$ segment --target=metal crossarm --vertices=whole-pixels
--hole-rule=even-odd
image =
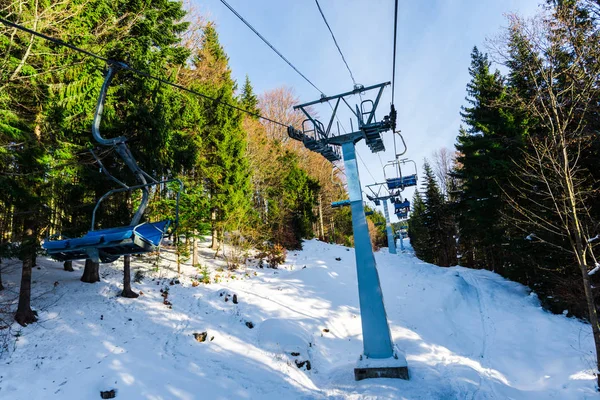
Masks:
[[[288,136],[293,139],[301,141],[307,149],[321,154],[327,159],[332,162],[341,160],[341,154],[332,146],[340,146],[347,141],[357,142],[361,139],[365,139],[366,143],[373,153],[386,150],[380,134],[391,129],[393,117],[387,115],[380,121],[376,120],[375,112],[379,104],[384,89],[391,82],[385,82],[380,84],[365,87],[358,85],[351,91],[332,96],[323,96],[318,100],[294,106],[294,110],[300,110],[306,117],[301,131],[293,127],[288,127]],[[357,119],[358,131],[344,134],[333,133],[332,129],[339,110],[339,106],[342,101]],[[335,99],[335,104],[326,127],[317,119],[311,115],[310,106],[327,102]],[[369,100],[361,101],[360,109],[358,105],[354,108],[347,102],[346,97],[367,92],[373,90],[377,90],[375,101]],[[371,109],[365,110],[365,104],[371,104]]]

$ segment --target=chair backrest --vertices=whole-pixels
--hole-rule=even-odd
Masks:
[[[159,246],[162,239],[171,221],[169,220],[162,221],[152,223],[148,222],[139,225],[134,228],[134,233],[156,246]]]

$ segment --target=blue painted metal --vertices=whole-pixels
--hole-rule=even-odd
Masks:
[[[107,93],[109,87],[115,74],[123,65],[119,63],[115,63],[109,65],[101,90],[94,116],[92,127],[92,134],[95,140],[102,145],[107,146],[113,146],[119,155],[134,175],[141,185],[147,184],[146,178],[150,178],[151,181],[156,182],[156,180],[141,170],[126,143],[127,138],[123,136],[116,137],[111,139],[105,139],[100,132],[100,124]],[[133,218],[130,225],[138,225],[149,201],[149,193],[147,187],[142,187],[142,198]]]
[[[169,220],[152,223],[143,223],[136,226],[129,226],[91,231],[80,238],[43,242],[42,246],[52,258],[61,261],[91,259],[95,261],[113,261],[122,255],[133,254],[139,254],[157,251],[162,239],[170,224]]]
[[[395,213],[395,215],[399,218],[403,219],[408,218],[408,211],[404,210],[396,210]]]
[[[99,95],[92,126],[92,135],[100,145],[113,147],[133,174],[139,184],[135,186],[128,186],[108,173],[96,155],[91,151],[101,168],[107,176],[122,187],[111,190],[99,199],[93,211],[91,230],[81,238],[52,241],[46,241],[43,245],[49,255],[58,260],[68,260],[91,259],[95,262],[112,262],[122,255],[144,253],[157,250],[164,234],[172,221],[166,220],[154,223],[139,223],[149,202],[149,187],[177,181],[180,187],[177,193],[175,227],[178,223],[179,198],[183,187],[182,181],[176,179],[159,182],[140,168],[126,143],[127,139],[123,136],[107,139],[102,136],[100,130],[101,119],[108,89],[115,74],[125,64],[110,62],[106,76]],[[114,193],[141,189],[142,197],[134,216],[128,226],[95,231],[95,218],[97,210],[104,199]]]
[[[394,200],[395,213],[399,219],[404,219],[408,217],[408,213],[410,210],[410,202],[407,200],[402,201],[398,199]]]
[[[386,219],[386,230],[388,242],[388,249],[391,254],[395,254],[397,253],[395,243],[394,235],[392,230],[390,218],[388,208],[387,201],[384,201],[383,203],[385,219]]]
[[[350,204],[350,200],[342,200],[340,201],[332,202],[331,205],[332,208],[337,208],[347,206],[351,205]]]
[[[357,86],[351,91],[333,96],[323,96],[318,100],[294,106],[294,109],[302,111],[313,126],[301,132],[293,129],[288,129],[288,135],[298,140],[303,140],[305,147],[322,154],[327,157],[327,149],[323,150],[318,146],[333,145],[339,145],[358,134],[360,138],[364,138],[367,145],[373,152],[385,151],[381,133],[391,129],[395,122],[387,115],[380,121],[376,121],[375,111],[380,101],[384,88],[391,83],[387,82],[367,87]],[[339,106],[342,100],[358,120],[358,131],[342,135],[335,135],[331,130]],[[312,116],[310,106],[335,100],[335,106],[332,110],[332,114],[327,128]],[[357,104],[354,110],[344,97],[363,93],[371,90],[378,90],[375,102],[368,100],[362,101],[360,109]],[[370,109],[365,111],[364,104],[370,104]]]
[[[344,161],[351,207],[359,294],[359,299],[363,337],[364,355],[369,358],[381,359],[393,357],[393,346],[385,309],[380,283],[363,206],[363,201],[354,144],[356,139],[351,139],[341,144]]]
[[[402,201],[396,200],[394,203],[395,210],[395,214],[399,217],[398,218],[404,219],[408,217],[408,213],[410,210],[410,203],[408,200]]]
[[[341,160],[341,155],[338,148],[328,144],[327,137],[323,130],[322,123],[313,119],[303,121],[303,131],[298,130],[290,126],[288,128],[288,136],[293,139],[303,142],[304,146],[310,150],[322,154],[328,161],[333,162]],[[313,123],[313,129],[306,128],[307,121]]]
[[[170,179],[168,180],[160,181],[156,182],[148,183],[141,185],[132,186],[123,188],[113,189],[104,194],[97,202],[92,215],[91,231],[95,230],[95,223],[96,215],[97,211],[101,204],[106,198],[115,193],[127,191],[132,191],[138,189],[142,189],[154,186],[163,185],[161,184],[178,183],[179,185],[179,189],[176,194],[175,211],[175,217],[174,224],[176,228],[179,222],[179,209],[180,195],[183,190],[183,182],[179,179]],[[135,220],[129,225],[134,225]]]
[[[408,175],[408,176],[386,179],[386,181],[390,190],[397,189],[402,189],[408,187],[417,185],[417,175]]]
[[[385,189],[386,183],[375,183],[365,186],[372,194],[372,196],[367,194],[368,199],[375,202],[376,205],[380,205],[383,200],[384,212],[386,223],[386,231],[388,242],[388,249],[391,254],[396,254],[395,237],[391,225],[387,203],[387,199],[394,204],[398,201],[397,197],[399,194],[397,190],[393,192]],[[382,194],[382,190],[385,194]]]

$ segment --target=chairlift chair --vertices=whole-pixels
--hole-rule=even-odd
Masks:
[[[396,216],[400,219],[407,219],[408,217],[408,211],[398,210],[395,213]]]
[[[410,210],[410,203],[406,198],[404,201],[398,200],[394,202],[395,212],[399,219],[400,218],[404,219],[408,217],[408,213]]]
[[[412,160],[404,159],[389,162],[384,167],[384,174],[389,190],[399,189],[402,190],[408,187],[415,186],[417,185],[417,168],[416,163]],[[410,174],[404,175],[403,176],[402,165],[410,164],[414,165]],[[395,169],[395,174],[390,173],[390,168]]]
[[[318,151],[322,145],[320,140],[319,129],[322,128],[322,124],[317,120],[307,119],[302,122],[303,136],[303,142],[306,148],[312,151]]]
[[[359,125],[359,129],[363,131],[366,143],[372,152],[384,151],[385,147],[380,133],[388,130],[391,126],[389,116],[384,117],[383,121],[376,121],[375,110],[379,101],[382,92],[380,92],[375,102],[369,99],[362,101],[360,105],[360,111],[357,105],[357,115],[361,117],[358,119]],[[367,110],[365,107],[366,105],[371,105]]]
[[[381,201],[378,197],[372,196],[368,194],[366,194],[366,197],[376,205],[374,206],[379,206],[381,205]],[[369,186],[368,184],[367,188]]]
[[[338,147],[330,145],[326,145],[320,152],[328,161],[333,162],[340,161],[341,159],[341,153]]]
[[[320,121],[311,119],[305,119],[302,124],[302,132],[298,131],[291,127],[288,127],[288,135],[294,139],[301,140],[307,149],[317,152],[323,155],[328,161],[333,162],[341,160],[341,153],[339,149],[328,144],[327,138],[325,133],[324,126]]]
[[[288,134],[289,137],[296,140],[303,141],[304,136],[303,132],[297,129],[296,129],[292,126],[288,126],[287,130]]]
[[[178,179],[173,179],[158,181],[140,168],[127,146],[125,137],[118,137],[111,139],[104,139],[100,133],[100,122],[108,88],[116,72],[123,65],[116,63],[110,63],[99,97],[92,127],[92,134],[95,140],[102,145],[114,147],[140,184],[133,186],[129,186],[115,178],[106,170],[99,159],[93,153],[103,172],[122,187],[111,190],[99,199],[93,211],[91,228],[89,232],[79,238],[67,238],[59,240],[45,240],[42,246],[52,258],[61,261],[90,259],[95,262],[112,262],[124,255],[147,253],[157,251],[165,234],[167,234],[169,227],[175,229],[178,224],[179,203],[180,193],[183,189],[183,183]],[[115,193],[122,192],[131,192],[135,190],[142,190],[142,199],[130,223],[126,226],[96,230],[96,213],[103,200]],[[176,194],[175,211],[175,217],[173,221],[169,219],[156,222],[141,222],[142,216],[148,204],[149,198],[149,188],[178,182],[179,188]]]

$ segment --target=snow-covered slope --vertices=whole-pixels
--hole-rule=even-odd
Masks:
[[[390,324],[395,343],[406,355],[412,380],[376,379],[354,382],[353,368],[362,346],[353,250],[312,240],[305,242],[304,251],[290,252],[286,265],[277,270],[248,267],[245,271],[217,272],[218,262],[202,259],[222,281],[194,287],[190,278],[200,273],[186,265],[179,283],[164,278],[176,277],[171,265],[152,272],[152,266],[136,260],[134,268],[145,271],[146,278],[133,286],[144,294],[135,300],[120,298],[121,264],[101,267],[102,282],[92,285],[79,282],[81,271],[64,272],[61,264],[41,258],[38,262],[41,269],[34,270],[34,292],[44,294],[33,302],[39,310],[40,322],[20,330],[13,352],[0,361],[0,399],[99,399],[101,390],[117,389],[117,399],[563,399],[595,398],[591,328],[582,322],[542,311],[537,298],[524,287],[486,271],[436,267],[419,261],[410,253],[391,255],[385,249],[376,255]],[[17,290],[18,269],[3,278],[8,281],[9,292]],[[163,303],[161,292],[168,288],[171,308]],[[197,342],[193,334],[207,331],[207,341]]]

